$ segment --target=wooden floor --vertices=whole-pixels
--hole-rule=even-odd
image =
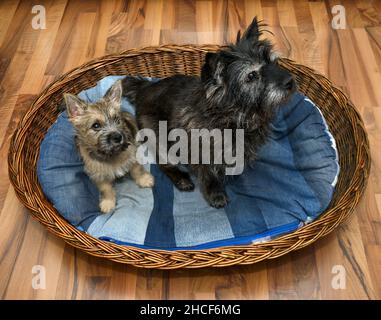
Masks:
[[[381,41],[381,1],[309,1],[273,0],[251,1],[122,1],[116,0],[104,1],[46,0],[37,2],[46,8],[47,18],[45,30],[34,30],[31,25],[33,1],[0,0],[0,282],[0,296],[4,299],[272,299],[381,299]],[[250,266],[215,269],[164,271],[138,269],[91,257],[67,245],[61,240],[50,234],[32,218],[16,198],[7,175],[7,154],[11,135],[21,116],[42,88],[66,71],[96,57],[134,47],[172,43],[226,43],[233,40],[238,29],[246,26],[255,14],[264,19],[275,36],[268,35],[283,55],[310,66],[326,75],[349,95],[362,115],[368,130],[373,160],[371,176],[366,193],[351,219],[325,238],[304,249],[273,260]],[[333,31],[331,7],[338,3],[343,4],[346,10],[347,29]],[[43,265],[46,270],[46,290],[32,288],[33,265]],[[333,289],[335,265],[346,271],[345,289]]]

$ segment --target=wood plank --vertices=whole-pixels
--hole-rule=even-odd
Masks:
[[[282,257],[278,259],[267,262],[267,271],[269,291],[269,299],[273,300],[282,299],[293,300],[299,298],[294,285],[292,262],[290,254]]]
[[[381,92],[380,88],[381,80],[381,70],[377,64],[370,43],[369,39],[368,34],[365,29],[356,29],[352,31],[356,42],[356,46],[358,49],[360,61],[362,62],[361,66],[363,71],[366,75],[366,81],[369,94],[373,106],[381,106]]]
[[[319,279],[318,274],[318,268],[316,263],[315,252],[313,246],[310,246],[291,253],[292,266],[293,282],[298,299],[321,299],[321,295]]]
[[[169,299],[197,299],[201,300],[212,299],[212,300],[225,297],[226,294],[230,294],[226,291],[228,280],[228,274],[232,275],[232,271],[229,272],[230,267],[224,271],[220,270],[215,270],[211,268],[205,268],[207,269],[193,270],[176,270],[170,272],[169,291]],[[232,270],[236,270],[236,268],[231,268]]]
[[[29,3],[26,1],[19,6],[11,25],[6,36],[4,45],[0,48],[1,63],[4,64],[0,69],[5,73],[0,74],[0,102],[1,107],[0,110],[0,145],[2,145],[4,140],[5,135],[15,103],[17,99],[17,94],[21,86],[28,65],[36,45],[37,40],[41,31],[34,30],[29,22],[28,15]],[[12,37],[10,32],[19,32],[16,37]]]
[[[356,6],[359,12],[359,14],[364,24],[364,26],[376,26],[380,24],[381,20],[381,15],[380,13],[371,1],[365,0],[367,1],[361,0],[356,0]]]
[[[0,3],[0,16],[2,17],[0,21],[0,47],[2,46],[4,39],[9,27],[12,22],[14,15],[19,4],[19,1],[9,0],[5,0]]]
[[[160,43],[160,33],[162,21],[163,0],[150,0],[152,1],[148,2],[144,23],[144,29],[147,29],[151,31],[151,45],[159,45]]]
[[[109,293],[109,299],[115,299],[122,300],[127,299],[134,300],[136,296],[137,279],[137,275],[138,271],[137,268],[120,264],[112,263],[112,274]]]
[[[58,30],[59,36],[56,37],[49,59],[45,74],[55,76],[62,74],[66,70],[74,66],[78,66],[80,63],[77,59],[81,55],[83,60],[86,56],[86,51],[83,52],[81,48],[76,47],[87,46],[91,36],[91,33],[95,20],[96,13],[98,5],[96,1],[91,0],[89,1],[69,1],[65,9],[65,12]],[[74,53],[78,48],[81,53]],[[81,43],[80,40],[87,41],[87,43]]]
[[[325,4],[321,2],[309,2],[309,7],[311,14],[313,26],[314,34],[314,47],[310,48],[314,51],[311,58],[310,62],[311,66],[313,64],[315,69],[325,75],[328,75],[328,70],[330,65],[332,64],[330,60],[330,46],[326,45],[332,41],[332,31],[330,23],[330,18],[327,12]]]
[[[353,289],[351,291],[355,299],[374,299],[376,298],[373,286],[370,277],[367,260],[365,254],[364,245],[362,239],[362,233],[359,225],[357,216],[355,214],[350,220],[344,223],[339,227],[337,232],[339,245],[348,263],[347,273],[349,281],[350,279],[349,285],[353,285]]]
[[[195,7],[196,12],[195,16],[196,22],[195,24],[197,33],[197,42],[203,44],[216,43],[218,37],[222,36],[215,34],[221,32],[213,27],[213,1],[197,1],[196,4],[196,9]]]
[[[326,237],[315,244],[317,264],[323,299],[370,299],[375,298],[374,290],[369,278],[369,272],[364,253],[364,249],[362,246],[361,238],[356,217],[352,215],[351,219],[346,222],[339,227],[339,231]],[[345,288],[336,288],[332,283],[336,275],[334,267],[343,269],[345,273]]]
[[[345,276],[345,287],[343,288],[338,286],[333,287],[332,282],[337,274],[332,272],[337,272],[336,267],[340,272],[342,268],[344,272],[348,270],[345,264],[345,259],[339,246],[336,233],[332,233],[315,243],[314,246],[316,260],[321,294],[322,299],[335,299],[340,300],[345,299],[349,299],[350,294],[348,289],[347,278]]]
[[[95,21],[96,14],[92,12],[88,13],[80,13],[75,28],[76,31],[71,41],[70,46],[67,53],[66,60],[63,72],[66,72],[74,68],[79,66],[85,62],[89,60],[88,53],[87,49],[90,41],[92,29],[94,25]]]
[[[285,27],[296,27],[298,26],[295,12],[292,0],[278,0],[277,5],[277,10],[279,18],[280,25],[284,26]]]
[[[109,30],[109,33],[106,45],[106,53],[120,52],[128,48],[132,48],[147,45],[149,45],[149,40],[151,36],[151,30],[144,30],[145,1],[133,1],[129,3],[128,12],[114,12]]]
[[[235,43],[237,35],[238,30],[244,31],[247,26],[246,23],[245,14],[244,1],[229,1],[228,4],[227,8],[228,16],[226,35],[226,39],[228,43]]]
[[[374,288],[375,293],[375,297],[376,299],[380,299],[381,295],[381,275],[379,270],[381,263],[381,254],[380,256],[381,245],[379,244],[373,244],[375,245],[369,244],[371,245],[365,245],[365,248],[366,256],[369,257],[368,262],[368,264],[372,280],[372,284]]]
[[[303,1],[294,2],[294,7],[297,7],[297,10],[295,12],[295,16],[297,23],[298,29],[300,33],[310,34],[314,32],[314,28],[311,13],[309,9],[309,2],[305,0],[301,0]]]
[[[63,250],[63,244],[62,240],[48,233],[43,226],[33,219],[29,219],[25,234],[24,241],[20,249],[20,255],[26,258],[16,260],[5,297],[7,299],[52,299],[58,283],[60,266],[62,260]],[[46,287],[40,289],[32,287],[33,278],[38,274],[32,268],[36,266],[40,266],[44,268],[45,272],[45,279]]]
[[[254,17],[257,16],[258,20],[260,20],[260,21],[264,19],[261,2],[259,1],[245,0],[245,11],[246,21],[246,25],[249,25]]]
[[[356,49],[353,37],[353,32],[350,30],[337,30],[337,33],[340,47],[343,64],[348,88],[350,96],[354,104],[358,107],[361,112],[363,106],[370,106],[374,105],[369,95],[369,91],[367,87],[363,85],[366,81],[366,76],[364,73],[364,69],[362,71],[360,58]]]
[[[88,48],[86,55],[86,58],[91,59],[101,56],[105,54],[107,40],[109,32],[109,28],[114,10],[116,3],[112,0],[108,1],[101,1],[96,12],[96,15],[89,41]]]
[[[21,119],[26,110],[30,106],[32,101],[37,97],[33,95],[19,95],[18,98],[14,104],[18,107],[14,109],[9,123],[6,131],[4,135],[3,143],[0,148],[0,159],[4,159],[0,168],[0,210],[3,209],[5,199],[8,193],[9,185],[10,181],[8,175],[8,162],[4,160],[6,160],[8,155],[10,144],[11,137],[18,123]]]
[[[137,273],[136,286],[136,292],[135,299],[150,299],[148,300],[155,299],[168,299],[168,293],[165,289],[168,285],[168,271],[157,270],[147,269],[139,269]]]
[[[67,2],[67,0],[59,0],[51,3],[47,10],[46,30],[42,31],[36,45],[36,49],[31,57],[29,66],[26,71],[25,77],[19,92],[19,94],[38,94],[42,88],[45,75],[45,71],[47,64],[46,56],[50,56],[57,33]]]
[[[27,257],[23,255],[20,256],[20,249],[26,236],[25,231],[27,225],[30,217],[23,205],[18,201],[14,190],[10,188],[3,207],[0,214],[1,220],[0,227],[0,231],[3,240],[0,243],[0,270],[2,275],[0,278],[0,297],[4,300],[7,289],[14,290],[13,286],[9,287],[9,283],[14,271],[14,266],[18,258],[21,257],[19,261],[24,261]],[[19,278],[17,278],[17,283],[16,287],[19,286]],[[18,277],[16,273],[14,277]]]

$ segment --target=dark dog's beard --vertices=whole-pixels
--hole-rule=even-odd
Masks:
[[[294,84],[289,90],[285,90],[276,86],[272,85],[268,86],[266,90],[264,96],[263,103],[269,106],[274,108],[278,107],[283,104],[285,104],[296,90],[296,85]]]
[[[288,101],[291,96],[293,92],[286,92],[282,90],[273,90],[269,92],[268,93],[266,97],[265,102],[265,103],[274,109],[284,104]]]

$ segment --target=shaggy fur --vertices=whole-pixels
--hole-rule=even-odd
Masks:
[[[258,148],[265,142],[269,129],[269,125],[277,106],[286,101],[295,89],[295,83],[290,73],[279,67],[270,42],[266,40],[258,40],[261,33],[256,17],[242,36],[238,32],[236,44],[215,53],[207,53],[200,77],[177,75],[152,83],[140,78],[127,77],[122,80],[123,88],[123,95],[129,98],[136,105],[138,126],[142,128],[151,128],[158,134],[158,121],[167,121],[169,131],[175,128],[185,129],[189,133],[191,129],[244,129],[244,152],[245,164],[255,159]],[[211,164],[190,165],[190,168],[199,180],[204,197],[213,206],[219,208],[227,205],[228,199],[224,189],[226,164],[215,164],[212,159]],[[194,186],[189,175],[174,165],[161,165],[162,169],[179,189],[186,191],[193,190]]]
[[[152,187],[154,182],[153,178],[150,173],[145,172],[142,166],[137,162],[135,157],[137,148],[135,138],[137,131],[137,127],[134,119],[129,113],[120,111],[122,90],[121,82],[117,81],[106,94],[104,98],[92,104],[87,104],[76,96],[69,94],[64,95],[67,111],[76,133],[76,142],[81,156],[84,162],[85,171],[97,186],[100,192],[100,210],[103,212],[109,212],[114,209],[116,202],[114,189],[112,185],[115,179],[119,178],[130,172],[131,176],[140,187]]]

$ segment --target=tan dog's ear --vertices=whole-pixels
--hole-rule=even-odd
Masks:
[[[122,87],[121,80],[119,80],[115,82],[106,93],[104,97],[104,100],[111,104],[113,107],[119,110],[120,110],[122,94]]]
[[[74,118],[83,114],[87,107],[87,104],[75,95],[66,93],[65,95],[64,93],[64,98],[67,112],[70,118]]]

